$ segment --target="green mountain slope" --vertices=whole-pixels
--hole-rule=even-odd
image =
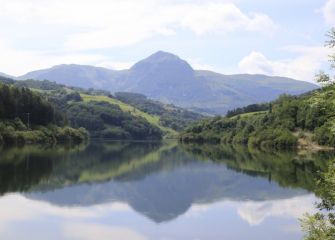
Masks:
[[[84,102],[106,102],[112,105],[116,105],[117,106],[124,112],[128,113],[133,116],[135,117],[139,117],[144,119],[149,123],[160,129],[164,134],[170,137],[176,136],[177,134],[178,133],[174,130],[170,128],[164,126],[160,124],[160,119],[158,115],[152,115],[142,111],[132,106],[120,101],[117,99],[106,96],[100,95],[97,96],[95,95],[82,94],[84,93],[80,94]]]
[[[141,94],[132,93],[126,92],[119,92],[115,94],[115,97],[123,102],[128,104],[141,110],[149,114],[155,115],[160,117],[159,120],[160,124],[173,129],[179,131],[183,129],[188,125],[196,120],[199,120],[205,117],[200,114],[181,108],[171,104],[166,104],[156,101],[149,99],[145,96]]]
[[[85,90],[81,88],[70,87],[45,80],[41,81],[35,80],[15,81],[11,80],[10,84],[20,87],[28,88],[43,95],[64,113],[70,125],[74,127],[84,127],[90,132],[92,137],[99,137],[117,139],[158,139],[163,136],[166,138],[176,138],[179,131],[185,128],[187,124],[204,117],[203,116],[172,105],[168,105],[155,101],[149,99],[142,95],[129,93],[119,93],[116,98],[107,91],[90,89],[91,90]],[[140,96],[141,101],[138,100]]]
[[[27,143],[42,143],[46,144],[65,143],[79,143],[84,142],[87,138],[87,132],[83,129],[74,129],[66,126],[66,120],[63,114],[57,109],[45,98],[39,93],[30,90],[26,88],[17,87],[7,83],[11,83],[11,79],[0,79],[0,92],[0,145],[23,145]]]
[[[180,139],[185,142],[212,142],[241,143],[256,146],[289,147],[298,145],[302,147],[314,148],[319,146],[314,143],[335,147],[335,84],[330,85],[300,96],[292,96],[284,95],[268,105],[268,110],[250,113],[244,113],[230,117],[218,117],[204,120],[196,123],[187,128],[181,135]]]

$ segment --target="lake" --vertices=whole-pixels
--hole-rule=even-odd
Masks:
[[[175,141],[159,142],[107,142],[95,141],[86,146],[69,147],[63,146],[52,147],[34,146],[3,149],[0,153],[0,239],[88,239],[167,240],[171,239],[182,240],[189,239],[196,240],[249,239],[293,240],[302,238],[298,219],[306,212],[315,212],[314,204],[317,200],[314,194],[316,173],[326,168],[328,160],[335,156],[330,152],[315,153],[286,151],[263,151],[241,147],[206,145],[180,145]]]

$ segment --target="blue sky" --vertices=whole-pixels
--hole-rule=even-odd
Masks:
[[[78,0],[57,1],[43,0],[0,0],[0,50],[3,56],[0,61],[0,71],[13,75],[20,75],[30,71],[64,63],[86,64],[117,69],[127,68],[137,61],[159,50],[171,52],[186,60],[196,69],[208,69],[223,73],[259,73],[292,77],[300,80],[313,81],[314,74],[320,69],[328,70],[327,55],[331,52],[323,47],[326,31],[335,25],[335,0],[221,0],[193,0],[125,0],[121,1],[111,0],[96,0],[92,1]]]

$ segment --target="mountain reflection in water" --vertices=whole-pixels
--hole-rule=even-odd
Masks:
[[[223,203],[237,207],[238,215],[251,225],[262,223],[267,214],[296,216],[307,210],[300,204],[305,199],[311,205],[315,199],[313,193],[315,186],[315,173],[327,167],[327,160],[333,157],[333,153],[326,152],[300,155],[295,152],[266,152],[240,147],[205,145],[179,145],[175,142],[93,142],[87,146],[81,146],[73,148],[60,147],[48,148],[36,146],[30,146],[19,149],[14,148],[2,150],[0,157],[0,190],[3,195],[18,192],[28,201],[50,204],[58,208],[76,209],[81,208],[85,209],[108,205],[128,207],[156,224],[174,222],[181,216],[188,217],[196,212],[201,215],[203,209],[220,207]],[[6,195],[0,201],[5,199],[15,195]],[[295,207],[290,209],[293,203]]]

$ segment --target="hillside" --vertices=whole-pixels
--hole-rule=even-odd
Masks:
[[[0,77],[11,78],[13,78],[13,76],[7,74],[2,72],[0,72]]]
[[[66,120],[62,112],[58,111],[51,103],[40,94],[32,91],[26,88],[21,88],[0,82],[0,145],[23,145],[27,143],[42,143],[46,144],[65,143],[81,143],[87,140],[88,135],[85,129],[74,129],[66,126]],[[1,79],[5,82],[8,82],[8,79]]]
[[[112,106],[118,106],[123,112],[135,117],[136,118],[140,118],[144,119],[150,124],[154,126],[162,131],[164,135],[166,135],[170,137],[178,135],[176,131],[170,128],[164,126],[160,124],[160,120],[159,116],[155,115],[151,115],[136,108],[132,106],[122,102],[114,98],[109,97],[100,95],[96,96],[97,95],[80,94],[84,102],[84,103],[101,102],[109,103]]]
[[[273,100],[283,93],[292,94],[298,94],[315,89],[317,85],[288,78],[259,75],[240,74],[238,75],[225,75],[208,71],[198,71],[193,69],[188,63],[177,56],[170,53],[159,51],[133,65],[130,69],[126,70],[118,71],[90,66],[78,65],[61,65],[46,69],[34,71],[17,78],[25,81],[25,79],[50,80],[64,85],[86,88],[104,89],[113,92],[127,92],[140,93],[150,98],[164,102],[195,110],[199,112],[214,114],[222,114],[234,108],[243,106],[254,103],[269,101]]]
[[[206,142],[247,144],[252,146],[265,147],[288,147],[297,146],[305,148],[321,148],[317,145],[323,145],[333,147],[335,146],[335,83],[330,85],[306,94],[299,96],[293,96],[283,95],[268,105],[268,110],[238,114],[231,117],[217,117],[200,121],[188,127],[180,136],[181,141],[186,142]]]
[[[159,116],[159,123],[164,126],[171,128],[176,131],[179,131],[184,129],[191,123],[197,120],[204,118],[204,116],[200,114],[181,108],[171,104],[165,104],[158,101],[152,100],[141,94],[132,93],[126,92],[115,92],[115,97],[121,101],[141,110],[142,111],[147,113],[153,115]]]
[[[96,67],[85,65],[78,65],[72,64],[66,65],[64,64],[55,66],[49,69],[39,70],[30,72],[18,78],[24,80],[28,79],[43,80],[47,80],[54,81],[60,84],[65,84],[68,86],[72,86],[86,88],[105,88],[105,86],[110,84],[110,79],[117,79],[117,76],[121,73],[108,69]]]
[[[191,112],[173,105],[168,105],[155,101],[151,100],[140,94],[126,93],[118,93],[117,97],[104,90],[85,90],[77,87],[70,87],[45,80],[41,81],[35,80],[13,81],[12,79],[9,83],[15,86],[29,88],[36,92],[42,94],[47,98],[64,113],[71,126],[76,127],[84,127],[89,131],[92,137],[99,137],[117,139],[158,139],[163,136],[169,138],[175,138],[180,130],[184,129],[188,124],[205,116]]]

